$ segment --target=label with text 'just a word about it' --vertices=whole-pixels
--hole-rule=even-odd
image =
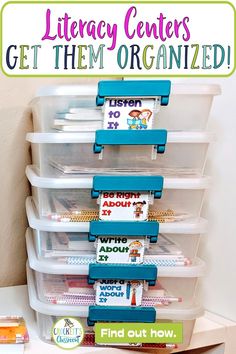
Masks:
[[[101,280],[96,282],[96,304],[104,306],[139,306],[141,305],[143,290],[143,285],[144,287],[143,281],[135,280]]]

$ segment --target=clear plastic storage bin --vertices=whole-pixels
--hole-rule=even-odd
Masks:
[[[26,201],[26,207],[27,215],[30,227],[33,229],[52,232],[83,232],[90,233],[90,222],[69,222],[63,221],[59,222],[45,218],[41,219],[40,218],[34,203],[32,197],[28,197]],[[199,217],[183,218],[177,222],[173,222],[169,219],[159,224],[159,233],[178,234],[200,234],[206,232],[207,222],[203,219]]]
[[[27,242],[27,249],[30,268],[35,271],[35,275],[38,298],[42,301],[46,303],[70,305],[84,305],[82,304],[97,305],[101,300],[96,296],[96,285],[101,281],[113,280],[138,281],[142,283],[142,295],[137,295],[142,301],[142,306],[181,308],[189,307],[195,301],[195,292],[198,278],[204,275],[205,269],[205,263],[199,259],[197,257],[192,264],[186,267],[158,267],[154,265],[139,265],[135,264],[133,268],[130,264],[115,265],[116,269],[120,267],[119,274],[113,276],[113,264],[102,264],[85,262],[79,265],[75,264],[61,264],[54,260],[38,259],[34,245],[32,234],[29,231],[26,238]],[[156,275],[147,275],[155,268],[157,268],[157,278],[150,278]],[[129,275],[130,266],[132,269],[130,273],[133,279],[126,279]],[[101,268],[104,279],[99,278]],[[123,297],[120,306],[124,306],[125,301]],[[123,268],[125,279],[121,274]],[[136,277],[136,270],[138,273],[140,268],[140,272]],[[140,290],[136,290],[136,295]],[[92,281],[89,280],[91,276]]]
[[[103,217],[99,212],[99,197],[94,199],[90,196],[96,182],[92,176],[85,175],[81,175],[76,178],[52,178],[40,177],[37,173],[37,169],[33,166],[28,166],[26,170],[26,174],[31,184],[33,198],[41,218],[45,217],[57,221],[87,221],[96,220]],[[195,176],[175,177],[174,176],[164,178],[163,189],[162,194],[160,199],[153,198],[150,203],[148,214],[147,216],[148,220],[156,220],[160,222],[177,222],[186,219],[199,216],[201,209],[205,190],[209,187],[209,178],[204,176],[202,177]],[[144,176],[139,176],[139,181],[148,189],[151,176]],[[103,192],[106,192],[109,184],[113,176],[106,180]],[[129,175],[127,180],[122,175],[117,178],[125,182],[124,184],[133,177]],[[143,187],[140,184],[140,191],[138,182],[133,186],[135,190],[141,192]],[[150,186],[150,196],[154,194],[151,188],[158,188],[157,184]],[[131,205],[131,208],[135,207]]]
[[[213,138],[212,134],[205,132],[178,132],[168,132],[165,153],[159,154],[153,145],[142,145],[142,139],[140,139],[140,145],[104,145],[104,148],[100,154],[94,153],[93,151],[96,138],[94,133],[27,133],[27,139],[31,144],[33,164],[37,166],[41,176],[48,177],[75,175],[87,173],[93,174],[93,171],[104,173],[109,173],[113,169],[121,173],[129,172],[130,173],[148,173],[148,171],[163,175],[169,174],[196,173],[201,174],[204,169],[208,147]],[[143,133],[142,131],[135,131],[135,133]],[[149,131],[145,131],[144,133],[149,133]]]
[[[36,311],[36,315],[39,337],[46,342],[53,343],[51,336],[51,330],[53,325],[59,318],[67,316],[75,317],[83,324],[85,332],[84,340],[82,345],[89,346],[97,345],[95,342],[94,330],[92,326],[88,326],[87,319],[90,314],[89,306],[82,306],[78,307],[67,305],[46,304],[38,299],[35,286],[34,275],[31,269],[27,268],[27,272],[29,299],[31,308]],[[179,350],[186,348],[189,345],[196,319],[203,315],[203,309],[197,305],[193,305],[192,307],[185,309],[179,309],[167,307],[158,309],[156,322],[164,322],[168,323],[179,322],[183,323],[183,343],[177,345],[167,344],[166,348],[170,349],[175,349],[177,346]],[[165,348],[163,344],[160,345],[156,344],[140,344],[137,346],[146,349],[151,347],[156,348]],[[140,317],[140,322],[144,322],[143,321]]]
[[[101,107],[96,107],[96,96],[98,92],[97,85],[92,86],[84,85],[71,85],[69,86],[58,86],[42,88],[38,93],[35,99],[33,99],[31,104],[33,113],[34,131],[39,132],[49,132],[53,131],[54,121],[58,114],[68,112],[72,109],[76,109],[79,113],[81,119],[90,120],[94,120],[96,129],[102,128],[102,111]],[[219,85],[183,84],[172,84],[168,107],[162,106],[155,119],[153,128],[172,130],[204,130],[207,124],[208,118],[212,103],[213,97],[221,93]]]
[[[48,261],[46,262],[57,262],[60,264],[68,264],[75,262],[75,258],[81,255],[84,256],[83,250],[95,251],[94,242],[87,242],[89,235],[91,232],[91,223],[87,222],[59,222],[46,219],[40,219],[31,198],[29,197],[26,202],[26,206],[28,221],[33,233],[35,248],[38,259],[43,259]],[[206,232],[207,228],[207,221],[202,218],[189,218],[178,222],[172,222],[168,221],[164,223],[159,223],[159,234],[166,238],[176,245],[174,251],[179,250],[177,252],[190,261],[194,261],[197,253],[200,236]],[[155,244],[150,243],[150,246],[155,246]],[[81,244],[76,242],[82,240]],[[178,264],[182,266],[189,264]],[[75,243],[71,242],[71,239],[75,241]],[[112,234],[117,231],[115,229]],[[94,261],[94,256],[91,257]],[[158,240],[157,241],[157,245],[159,245]],[[174,265],[170,263],[169,266]]]
[[[198,219],[189,219],[178,223],[174,223],[172,230],[168,230],[169,223],[163,223],[159,224],[159,236],[156,243],[151,243],[149,236],[144,236],[145,242],[144,262],[147,264],[152,262],[158,265],[175,266],[187,266],[192,263],[195,259],[201,235],[205,233],[207,228],[207,220],[200,218]],[[46,221],[43,227],[44,230],[38,229],[29,230],[28,232],[33,234],[33,238],[37,257],[39,260],[43,260],[60,264],[81,264],[86,261],[90,263],[96,262],[96,250],[99,246],[97,240],[91,241],[89,234],[89,225],[87,232],[81,230],[80,226],[76,227],[78,231],[70,231],[70,227],[65,231],[56,232],[52,225],[50,228],[50,222]],[[32,206],[29,206],[27,211],[30,224],[36,226],[39,222]]]

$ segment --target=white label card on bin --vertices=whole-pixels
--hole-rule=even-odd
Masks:
[[[134,264],[134,263],[138,264],[143,263],[144,252],[145,248],[145,243],[146,237],[130,238],[124,236],[108,237],[99,236],[97,242],[97,263],[113,263],[126,264],[130,263]]]
[[[100,205],[99,212],[99,216],[100,220],[108,220],[137,221],[142,221],[147,220],[148,216],[148,212],[149,206],[153,201],[153,196],[148,193],[130,192],[103,192],[100,197],[99,201]]]
[[[100,280],[95,283],[96,291],[96,305],[114,306],[141,306],[143,291],[143,281],[139,281],[135,280],[131,281],[123,280]]]
[[[154,114],[157,110],[157,100],[153,99],[131,98],[113,98],[111,99],[106,99],[104,107],[104,129],[107,130],[115,129],[116,130],[124,130],[151,129],[153,124]]]

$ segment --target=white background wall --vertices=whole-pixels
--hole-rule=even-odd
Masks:
[[[29,103],[34,96],[39,87],[47,85],[86,83],[92,81],[96,83],[98,80],[90,80],[75,78],[13,78],[6,77],[0,74],[0,199],[0,286],[7,286],[19,284],[23,284],[26,282],[25,271],[26,254],[25,245],[25,231],[27,226],[27,222],[25,212],[25,197],[30,194],[29,185],[25,176],[25,166],[30,163],[30,153],[29,144],[26,143],[25,138],[26,132],[32,131],[32,126]]]
[[[216,140],[210,148],[208,161],[206,167],[206,173],[212,176],[212,187],[207,196],[203,213],[209,220],[209,231],[205,239],[203,236],[199,254],[207,263],[207,275],[203,285],[205,300],[205,305],[207,309],[230,319],[236,321],[236,73],[233,77],[226,79],[217,79],[213,81],[220,83],[222,87],[222,95],[217,97],[214,102],[209,123],[209,129],[213,131],[216,135]],[[207,80],[211,82],[214,80]]]
[[[207,264],[207,273],[206,277],[202,282],[205,307],[209,310],[232,320],[236,321],[236,73],[230,78],[178,80],[178,82],[183,81],[199,83],[216,83],[221,85],[222,89],[222,95],[216,97],[213,103],[208,129],[214,132],[216,136],[216,140],[211,145],[208,157],[205,174],[212,176],[212,186],[205,199],[202,215],[209,219],[209,228],[207,236],[203,236],[199,251],[199,256],[205,260]]]

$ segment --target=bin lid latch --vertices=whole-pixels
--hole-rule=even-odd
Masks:
[[[89,312],[87,320],[88,325],[93,327],[96,322],[131,322],[136,323],[140,322],[145,323],[154,323],[156,320],[156,309],[153,307],[135,307],[127,306],[129,307],[121,306],[89,306]]]
[[[115,146],[128,145],[151,145],[155,147],[157,153],[163,154],[165,152],[165,148],[167,141],[167,130],[163,129],[154,129],[150,130],[97,130],[95,133],[95,142],[93,146],[93,153],[101,153],[105,145]]]
[[[155,221],[141,221],[137,223],[130,221],[104,221],[101,220],[97,221],[90,221],[90,228],[88,236],[88,241],[92,242],[96,241],[96,238],[100,236],[104,237],[117,236],[127,236],[130,238],[134,237],[135,238],[143,236],[149,238],[150,243],[156,243],[158,238],[159,230],[159,223]]]
[[[104,103],[106,98],[119,97],[139,97],[143,98],[160,97],[160,104],[164,106],[168,105],[169,101],[169,97],[171,88],[171,82],[168,80],[123,80],[118,81],[100,81],[98,84],[98,93],[96,99],[96,105],[101,107]]]
[[[160,199],[162,195],[164,180],[163,176],[117,176],[93,176],[93,187],[91,191],[91,197],[94,199],[99,197],[100,193],[105,192],[119,191],[136,192],[134,191],[143,192],[148,192],[153,193],[155,199]]]
[[[89,264],[89,269],[88,284],[94,284],[98,280],[139,280],[146,281],[150,286],[154,286],[156,282],[157,278],[157,267],[154,265],[132,264]]]

